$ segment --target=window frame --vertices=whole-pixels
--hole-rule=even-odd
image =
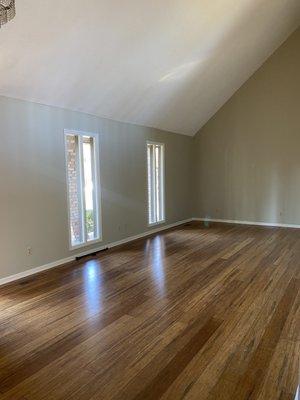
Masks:
[[[64,129],[64,142],[65,164],[65,173],[67,193],[68,223],[69,249],[71,251],[81,248],[90,246],[100,242],[103,240],[102,231],[102,215],[101,192],[100,167],[99,142],[99,135],[98,133],[82,131],[71,129]],[[84,209],[85,211],[84,178],[83,165],[81,160],[79,163],[81,186],[80,184],[80,198],[82,214],[81,216],[82,220],[82,234],[84,239],[83,243],[75,245],[72,244],[71,221],[70,209],[71,205],[69,191],[68,167],[67,146],[67,136],[71,136],[70,135],[78,137],[79,142],[81,142],[84,136],[92,137],[94,142],[93,151],[93,156],[94,160],[93,162],[95,169],[92,167],[92,172],[96,186],[96,190],[94,192],[94,196],[96,216],[96,219],[98,238],[88,241],[87,236]],[[80,160],[83,159],[83,147],[81,143],[79,147],[79,154]]]
[[[165,207],[166,201],[165,180],[165,143],[149,140],[147,140],[146,143],[146,180],[147,184],[146,188],[147,194],[147,227],[151,227],[159,225],[166,223],[166,205]],[[149,199],[149,190],[148,192],[149,187],[148,176],[149,176],[148,169],[148,145],[157,145],[161,146],[162,150],[162,169],[161,173],[162,189],[162,209],[163,219],[159,221],[151,223],[149,220],[149,206],[150,208]]]

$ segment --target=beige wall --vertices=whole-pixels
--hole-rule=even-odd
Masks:
[[[216,114],[197,135],[195,139],[195,153],[196,193],[194,211],[195,216],[222,219],[273,222],[291,224],[300,224],[300,29],[298,29]]]
[[[64,128],[95,132],[99,132],[100,160],[102,196],[103,244],[147,231],[146,152],[146,140],[156,140],[165,143],[166,171],[166,223],[168,224],[186,219],[191,217],[191,166],[192,138],[185,136],[103,119],[84,114],[12,99],[0,97],[0,135],[1,139],[0,152],[0,219],[1,223],[0,240],[0,278],[21,272],[27,269],[43,265],[73,255],[68,249],[67,193],[66,188],[64,146]],[[27,256],[26,252],[27,246],[31,246],[33,251],[32,256]]]
[[[300,224],[300,30],[297,30],[288,40],[222,108],[194,138],[143,127],[97,118],[89,115],[12,99],[0,97],[0,205],[1,230],[0,235],[0,278],[71,256],[68,246],[67,200],[64,151],[64,128],[100,133],[100,169],[102,193],[103,244],[118,240],[147,231],[146,163],[146,140],[157,140],[166,144],[166,224],[193,217]],[[26,254],[27,246],[31,246],[33,251],[31,257]]]

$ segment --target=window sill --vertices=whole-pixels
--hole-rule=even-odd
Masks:
[[[163,221],[159,221],[154,223],[148,223],[148,227],[151,227],[159,225],[166,223],[166,220],[161,220]]]
[[[80,244],[72,246],[71,244],[69,247],[69,251],[73,251],[78,249],[91,246],[100,242],[102,242],[102,237],[101,237],[97,239],[96,239]]]

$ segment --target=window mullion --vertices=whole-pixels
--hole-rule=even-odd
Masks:
[[[85,193],[84,186],[84,172],[83,151],[83,137],[80,135],[78,135],[79,151],[79,159],[80,181],[81,203],[81,215],[83,230],[83,242],[86,243],[87,241],[87,236],[86,217],[86,211],[85,213],[86,207]]]
[[[156,222],[157,222],[157,207],[156,188],[156,156],[155,147],[156,146],[152,145],[152,156],[153,154],[152,161],[152,187],[153,205],[153,221]]]
[[[157,168],[156,172],[157,180],[157,202],[158,206],[157,215],[157,220],[160,221],[161,221],[161,179],[161,146],[157,146],[157,152],[156,150],[157,157],[156,164]]]
[[[153,201],[153,166],[152,168],[153,162],[153,156],[152,147],[150,144],[148,148],[149,150],[149,166],[148,164],[149,170],[149,185],[150,193],[149,191],[150,197],[150,221],[148,222],[152,223],[154,218],[153,211],[154,206]]]
[[[161,203],[161,146],[157,146],[157,200],[158,208],[157,217],[158,221],[161,221],[161,208],[162,204]]]
[[[76,142],[76,148],[77,146],[76,153],[76,162],[77,166],[76,168],[78,172],[77,177],[77,183],[78,203],[79,210],[80,216],[79,214],[80,222],[80,243],[84,243],[84,233],[83,235],[84,230],[84,226],[82,216],[83,201],[81,189],[81,184],[82,180],[81,173],[81,167],[80,146],[80,140],[79,136],[74,135]]]
[[[160,175],[161,191],[160,196],[161,194],[161,219],[164,220],[165,218],[165,185],[164,181],[165,173],[165,167],[164,150],[164,146],[162,146],[160,156],[161,154],[161,168]]]
[[[96,143],[95,138],[92,138],[91,144],[92,142],[91,154],[92,172],[93,192],[94,215],[94,227],[95,225],[94,231],[97,238],[99,235],[99,219],[98,198],[97,196],[98,192],[98,188],[96,180],[96,171],[97,167],[96,158]]]
[[[151,147],[148,143],[147,148],[147,184],[148,204],[148,222],[150,223],[153,221],[152,216],[152,207],[153,209],[152,200],[152,186],[151,159]]]

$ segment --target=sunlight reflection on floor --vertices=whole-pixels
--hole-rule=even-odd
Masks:
[[[102,285],[101,264],[95,260],[91,260],[86,263],[84,270],[84,276],[83,274],[85,293],[86,304],[88,315],[92,315],[98,312],[102,309]]]

